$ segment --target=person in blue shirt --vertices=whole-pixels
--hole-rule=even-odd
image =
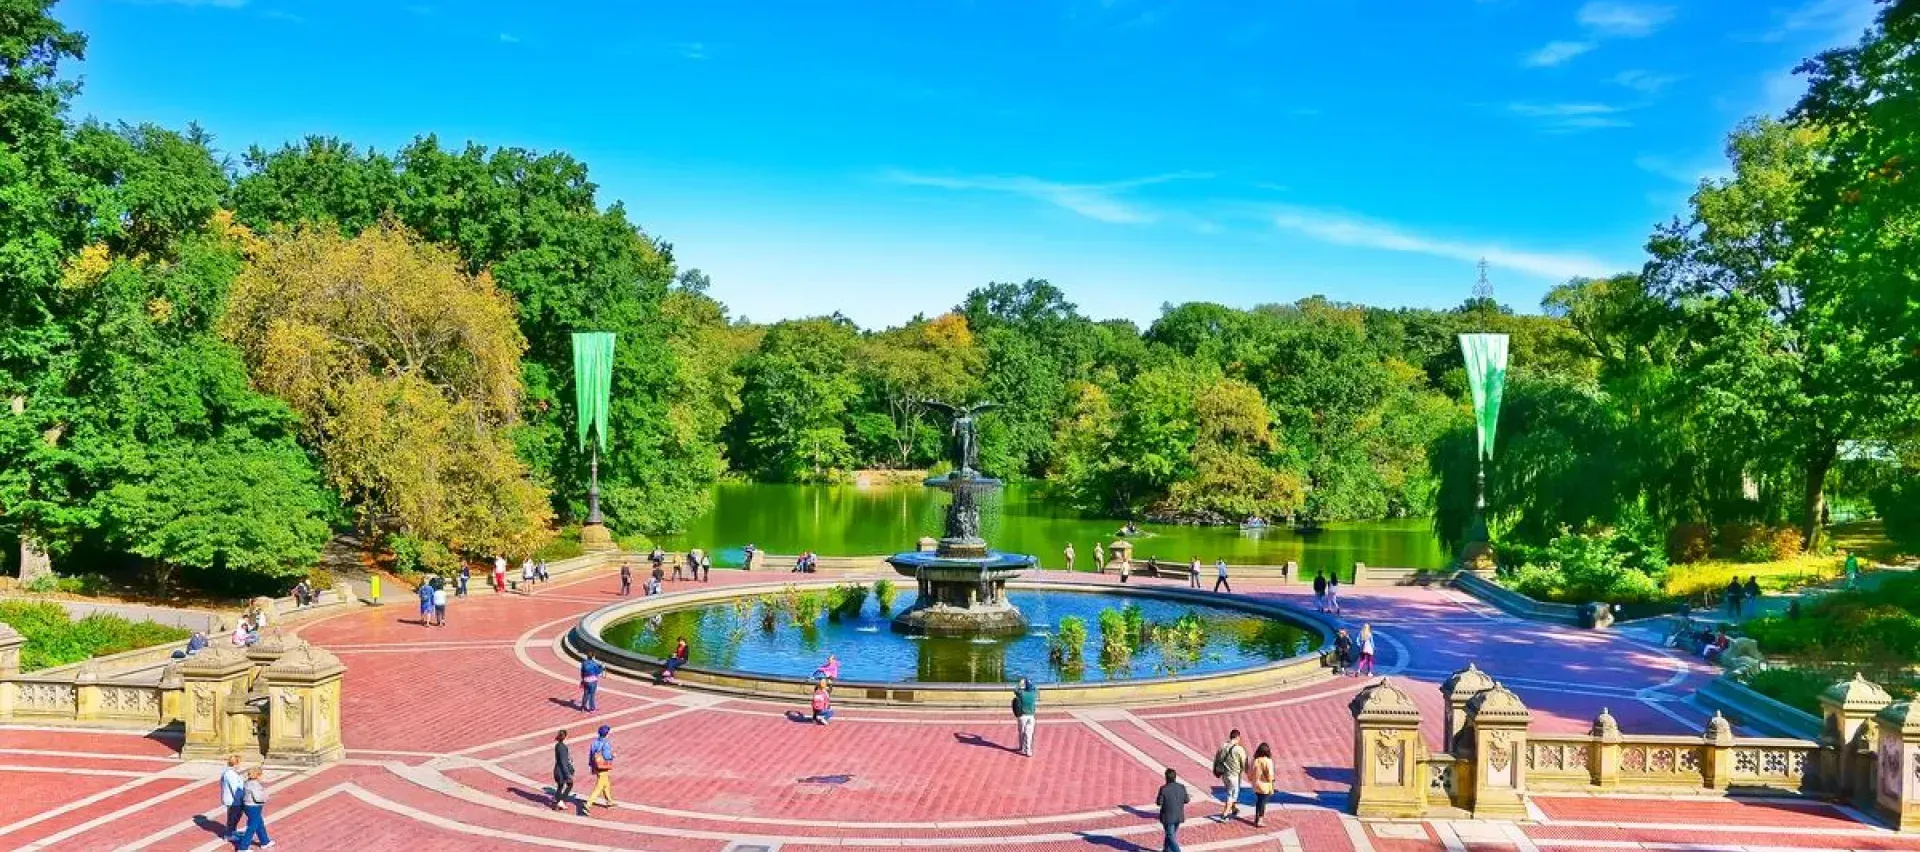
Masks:
[[[589,806],[598,801],[604,800],[604,807],[611,808],[615,807],[611,786],[611,769],[614,759],[614,755],[609,738],[611,728],[605,724],[597,729],[597,737],[589,749],[589,762],[591,771],[595,774],[595,784],[586,801]]]
[[[430,582],[424,581],[416,591],[420,601],[420,621],[423,626],[429,625],[433,609],[433,588]]]
[[[580,673],[582,692],[580,703],[580,709],[591,712],[597,709],[596,696],[598,683],[605,670],[604,665],[589,653],[581,663]]]

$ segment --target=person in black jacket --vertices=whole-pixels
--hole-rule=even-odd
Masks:
[[[566,743],[567,732],[563,729],[556,734],[554,749],[554,770],[555,790],[552,808],[556,810],[564,810],[564,805],[569,799],[574,800],[582,817],[588,815],[585,803],[572,796],[573,790],[574,768],[569,748]]]
[[[1181,852],[1177,839],[1177,830],[1185,818],[1184,808],[1188,803],[1188,790],[1178,781],[1175,769],[1167,768],[1164,773],[1165,783],[1159,790],[1156,799],[1158,810],[1158,817],[1164,831],[1163,852]]]

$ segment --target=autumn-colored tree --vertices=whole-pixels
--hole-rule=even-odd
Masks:
[[[930,450],[937,455],[940,444],[937,429],[929,430],[925,424],[928,398],[958,404],[973,401],[967,398],[976,392],[985,363],[985,351],[976,344],[973,333],[962,314],[948,313],[929,320],[917,319],[899,328],[872,335],[863,342],[859,352],[861,375],[870,395],[885,406],[891,426],[889,440],[893,464],[904,467],[929,458],[917,457],[916,450]]]
[[[255,385],[287,401],[302,416],[304,437],[322,458],[330,481],[367,527],[381,526],[459,551],[518,554],[528,552],[550,536],[551,512],[545,492],[530,480],[525,465],[515,456],[508,432],[516,423],[521,391],[520,356],[527,346],[515,323],[513,305],[485,273],[468,275],[454,252],[424,242],[397,225],[386,222],[350,238],[329,227],[305,227],[260,241],[234,285],[221,331],[244,352]]]

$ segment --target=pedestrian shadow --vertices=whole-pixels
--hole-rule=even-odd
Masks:
[[[202,815],[194,815],[193,820],[194,825],[202,830],[217,836],[224,836],[226,832],[225,824]]]
[[[582,709],[579,702],[577,700],[554,697],[550,696],[547,700],[552,704],[572,709],[578,710]]]
[[[429,626],[429,619],[425,617],[413,618],[411,619],[403,617],[394,619],[396,623],[418,626]]]
[[[1346,784],[1352,784],[1355,780],[1354,770],[1350,767],[1332,766],[1310,766],[1305,768],[1307,776],[1315,780]]]
[[[1009,747],[993,741],[988,740],[979,734],[967,732],[956,732],[953,736],[959,744],[988,748],[1010,752],[1018,752],[1017,747]]]
[[[794,710],[789,710],[784,713],[786,719],[791,722],[813,725],[817,724],[810,714]]]

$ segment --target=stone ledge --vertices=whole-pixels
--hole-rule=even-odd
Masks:
[[[1795,738],[1817,740],[1821,730],[1821,720],[1815,716],[1766,696],[1726,676],[1719,676],[1694,693],[1696,700],[1708,709],[1721,711],[1741,725]]]

